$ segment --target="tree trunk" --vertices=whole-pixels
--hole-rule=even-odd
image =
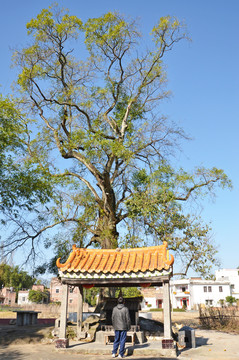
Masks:
[[[110,216],[100,214],[97,229],[97,233],[99,237],[99,241],[102,249],[112,249],[117,248],[118,244],[118,238],[119,234],[117,231],[116,224],[116,220],[110,218]]]
[[[99,210],[98,220],[96,234],[97,237],[102,249],[109,249],[113,248],[113,249],[118,247],[118,237],[119,235],[116,228],[117,224],[117,218],[116,211],[117,213],[115,195],[110,180],[109,172],[105,171],[102,176],[102,181],[99,185],[102,191],[102,200],[101,207]]]

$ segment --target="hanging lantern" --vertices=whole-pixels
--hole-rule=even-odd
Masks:
[[[151,283],[144,283],[139,285],[144,288],[152,286],[151,285]]]
[[[88,289],[92,288],[93,286],[94,288],[94,284],[85,284],[84,283],[83,288]]]

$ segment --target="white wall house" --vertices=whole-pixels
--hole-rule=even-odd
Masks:
[[[141,309],[144,310],[148,310],[151,308],[163,308],[163,288],[161,287],[155,287],[157,288],[151,287],[153,288],[141,288],[141,292],[143,296],[143,300],[141,304]]]
[[[215,271],[216,280],[225,280],[230,282],[231,290],[231,295],[237,299],[239,299],[239,269],[221,269]]]
[[[170,281],[171,295],[171,302],[173,308],[185,308],[189,310],[193,309],[197,309],[200,304],[203,304],[207,306],[220,306],[220,300],[224,300],[227,296],[231,295],[230,282],[225,280],[204,280],[200,278],[192,278],[186,279],[174,280]]]
[[[29,300],[28,295],[29,297],[29,290],[20,290],[18,293],[18,305],[22,305],[31,304],[33,303]]]
[[[172,308],[184,308],[191,309],[191,299],[190,292],[191,288],[190,283],[190,279],[181,279],[179,280],[171,280],[170,282],[171,296],[171,300]]]

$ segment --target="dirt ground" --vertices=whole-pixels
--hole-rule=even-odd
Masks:
[[[5,344],[9,345],[12,344],[35,343],[43,340],[44,338],[49,336],[49,334],[53,328],[48,326],[42,327],[44,326],[19,327],[12,325],[8,325],[0,326],[0,345]],[[176,332],[180,328],[185,325],[190,326],[197,329],[199,325],[198,312],[172,312],[172,317],[173,331]],[[16,313],[12,312],[0,312],[0,318],[16,319]],[[163,312],[152,312],[152,318],[159,321],[163,322]]]
[[[49,340],[45,340],[46,335],[51,332],[52,327],[41,326],[25,327],[18,327],[9,325],[0,327],[0,360],[64,360],[68,359],[75,360],[105,360],[111,357],[111,347],[109,346],[105,349],[97,354],[82,354],[78,349],[80,348],[75,343],[70,341],[70,347],[66,349],[56,349],[53,341]],[[182,313],[176,312],[172,314],[172,319],[174,327],[185,325],[195,328],[196,338],[196,348],[191,349],[185,348],[178,351],[178,360],[239,360],[239,335],[231,333],[200,329],[199,325],[198,312],[190,312]],[[141,360],[145,359],[152,360],[158,360],[162,358],[158,357],[153,357],[148,354],[138,354],[140,353],[129,356],[129,359],[136,360]],[[162,321],[163,314],[159,312],[154,314],[153,319]],[[173,360],[173,358],[164,358],[164,360]]]
[[[78,352],[75,346],[70,343],[70,347],[63,350],[57,350],[53,344],[47,344],[39,342],[33,343],[16,343],[14,342],[8,345],[0,345],[0,360],[7,360],[64,360],[68,359],[75,360],[105,360],[111,358],[111,349],[109,348],[108,353],[100,354],[83,354]],[[196,332],[196,337],[197,347],[193,349],[184,349],[179,352],[177,359],[180,360],[239,360],[239,348],[238,344],[239,340],[239,335],[222,333],[223,332],[200,330],[199,328]],[[132,355],[127,358],[134,360],[144,360],[142,359],[155,360],[163,359],[166,360],[173,360],[176,358],[163,358],[144,355]]]

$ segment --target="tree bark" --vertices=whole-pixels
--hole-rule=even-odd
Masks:
[[[116,228],[117,223],[116,219],[112,219],[110,215],[102,214],[101,211],[100,211],[96,233],[100,243],[102,249],[106,249],[117,248],[118,244],[118,238],[119,234],[117,231],[117,226]]]

